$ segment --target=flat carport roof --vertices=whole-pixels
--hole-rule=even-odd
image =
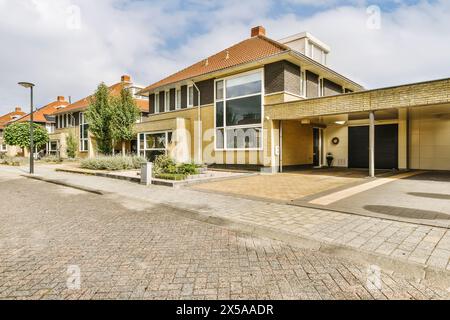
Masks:
[[[403,85],[392,87],[363,91],[332,96],[315,98],[265,105],[265,116],[272,120],[286,120],[299,119],[317,116],[330,115],[368,111],[373,111],[397,108],[405,108],[423,106],[436,105],[450,103],[450,78],[437,80]]]

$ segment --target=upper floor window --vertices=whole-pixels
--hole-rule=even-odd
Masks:
[[[176,109],[180,109],[181,107],[181,89],[177,89],[176,92]]]
[[[166,91],[165,94],[165,110],[166,112],[170,110],[170,91]]]
[[[216,99],[215,104],[216,149],[242,149],[246,150],[251,149],[260,149],[262,145],[262,73],[260,69],[256,72],[252,72],[215,81],[215,95]]]
[[[300,80],[300,96],[305,97],[306,97],[306,87],[307,89],[306,82],[306,75],[305,71],[301,71]]]
[[[192,107],[194,104],[194,89],[193,85],[189,85],[191,86],[188,86],[187,95],[187,103],[188,107]]]
[[[159,113],[159,92],[155,93],[155,98],[154,113]]]

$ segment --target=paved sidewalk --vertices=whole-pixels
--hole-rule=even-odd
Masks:
[[[173,189],[155,186],[147,187],[127,182],[103,178],[55,172],[53,168],[40,166],[36,173],[48,178],[64,180],[77,185],[81,185],[102,190],[111,193],[110,197],[125,197],[138,200],[129,202],[130,207],[138,205],[143,201],[169,205],[178,208],[191,210],[206,215],[223,218],[238,222],[250,224],[290,233],[299,237],[333,245],[344,246],[364,253],[375,254],[406,262],[427,266],[440,270],[450,270],[450,233],[448,229],[347,214],[319,209],[305,208],[245,199],[184,189]],[[0,172],[6,174],[6,170],[14,175],[19,172],[17,168],[9,168],[1,167]]]

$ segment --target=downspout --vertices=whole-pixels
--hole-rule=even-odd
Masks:
[[[201,164],[203,163],[202,158],[202,136],[201,117],[201,92],[200,90],[194,81],[192,81],[193,85],[197,91],[198,93],[198,100],[197,113],[198,129],[198,133],[197,131],[198,137],[198,142],[199,144],[198,146],[199,150],[198,148],[199,155],[198,153],[199,164]]]
[[[282,173],[283,171],[283,125],[282,120],[279,120],[279,149],[280,147],[279,154],[279,172]]]

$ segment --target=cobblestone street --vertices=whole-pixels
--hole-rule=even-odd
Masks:
[[[0,176],[0,299],[256,299],[433,299],[448,298],[448,291],[428,286],[426,282],[421,283],[382,272],[379,278],[373,268],[308,250],[294,248],[281,242],[239,234],[224,228],[181,217],[174,209],[159,205],[144,204],[135,199],[124,199],[120,202],[106,197],[25,178]],[[73,269],[80,272],[80,288],[73,288]]]

